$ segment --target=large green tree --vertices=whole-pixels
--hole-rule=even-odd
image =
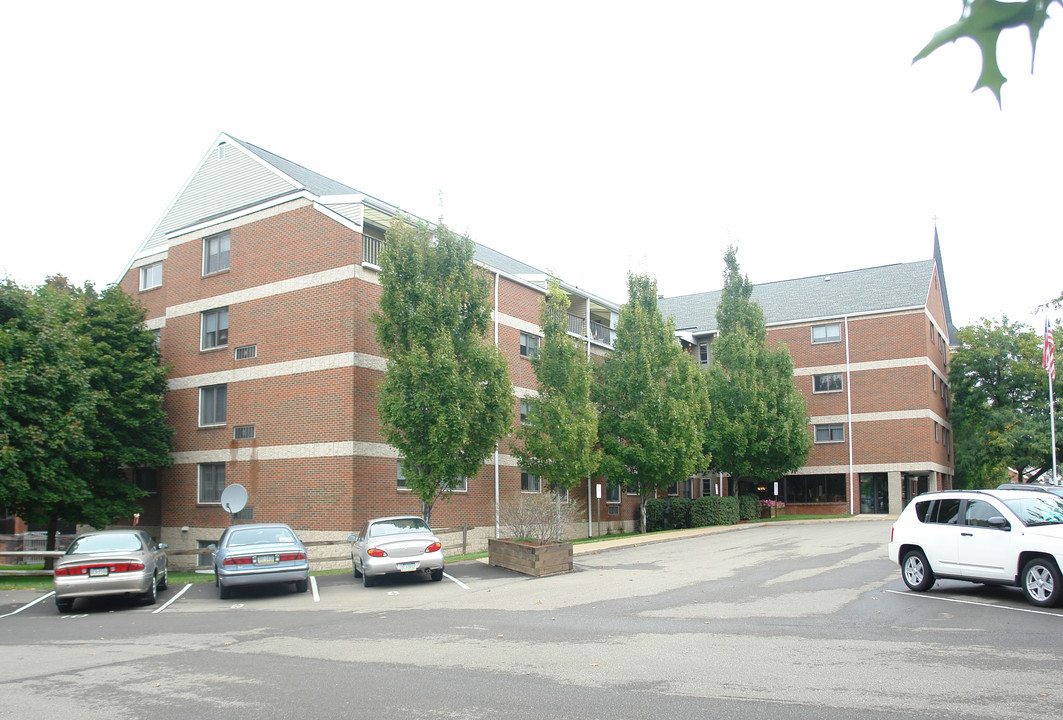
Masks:
[[[1038,479],[1052,468],[1048,397],[1048,376],[1043,367],[1042,335],[1027,326],[1004,317],[999,322],[987,319],[961,329],[958,334],[958,348],[950,360],[951,407],[957,481],[963,487],[991,487],[1008,480],[1007,469],[1013,468],[1025,482]],[[1057,416],[1057,454],[1063,449],[1063,424]],[[1063,389],[1063,379],[1058,372],[1053,389],[1057,402]]]
[[[423,517],[430,523],[433,506],[440,497],[449,495],[460,478],[477,475],[499,439],[508,433],[512,420],[512,389],[504,357],[486,340],[490,317],[488,277],[473,264],[473,242],[451,231],[441,222],[435,229],[397,217],[390,225],[381,255],[381,297],[379,311],[373,314],[377,339],[389,362],[379,391],[378,408],[385,439],[401,453],[406,481],[421,499]]]
[[[712,412],[706,435],[706,446],[713,459],[713,467],[732,476],[772,481],[803,466],[811,447],[806,404],[794,381],[793,364],[786,346],[767,347],[767,331],[762,308],[752,300],[753,285],[739,270],[736,247],[730,246],[725,255],[724,285],[717,311],[718,337],[712,342],[712,362],[708,371],[708,389]]]
[[[32,293],[8,281],[0,286],[0,503],[30,523],[48,525],[48,549],[53,549],[58,520],[103,527],[138,510],[137,499],[143,494],[131,483],[126,469],[146,465],[157,467],[169,465],[170,432],[161,407],[167,384],[152,333],[143,328],[144,310],[116,286],[97,294],[90,284],[78,289],[57,275]]]
[[[590,396],[593,374],[584,349],[579,341],[567,333],[567,317],[570,299],[556,279],[551,279],[541,314],[543,337],[539,355],[531,360],[538,382],[538,396],[527,401],[529,406],[526,418],[517,433],[524,446],[514,451],[520,465],[527,472],[541,476],[555,493],[559,519],[561,494],[570,490],[596,470],[600,460],[600,452],[597,448],[598,414]]]
[[[704,376],[690,355],[682,350],[675,338],[673,321],[663,317],[658,309],[656,282],[644,275],[628,274],[629,300],[620,308],[615,349],[599,368],[592,396],[599,408],[599,437],[603,453],[600,469],[610,481],[640,494],[640,528],[646,532],[646,501],[672,483],[685,481],[693,473],[705,468],[709,459],[704,453],[704,432],[709,405]]]

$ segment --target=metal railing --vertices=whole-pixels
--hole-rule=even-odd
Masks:
[[[368,263],[379,267],[379,255],[383,244],[382,240],[367,235],[363,235],[363,264]]]
[[[612,347],[615,336],[615,331],[604,324],[592,320],[589,322],[590,334],[590,339],[595,342]],[[581,338],[587,338],[586,327],[587,329],[587,321],[583,318],[569,313],[567,326],[568,332],[573,334]]]

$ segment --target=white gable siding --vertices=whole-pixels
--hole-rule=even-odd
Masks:
[[[219,159],[217,148],[211,150],[183,191],[138,252],[139,256],[166,248],[166,233],[220,213],[248,205],[298,189],[236,145],[227,143],[223,158]]]
[[[363,225],[363,214],[364,206],[360,203],[344,203],[340,204],[330,204],[325,206],[329,209],[350,220],[354,224],[360,227]]]

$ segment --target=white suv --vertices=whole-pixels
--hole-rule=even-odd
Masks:
[[[892,527],[888,549],[890,559],[900,565],[904,581],[913,591],[929,590],[938,578],[1020,587],[1031,604],[1047,607],[1063,603],[1063,575],[1059,572],[1063,558],[1063,498],[1043,490],[1032,489],[962,490],[923,493],[908,504]]]

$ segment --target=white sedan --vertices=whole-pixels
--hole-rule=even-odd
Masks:
[[[377,579],[387,574],[416,573],[427,573],[433,581],[442,580],[444,570],[444,559],[441,542],[421,517],[413,516],[394,516],[369,520],[359,534],[350,536],[353,573],[356,578],[362,578],[366,588],[374,585]]]

